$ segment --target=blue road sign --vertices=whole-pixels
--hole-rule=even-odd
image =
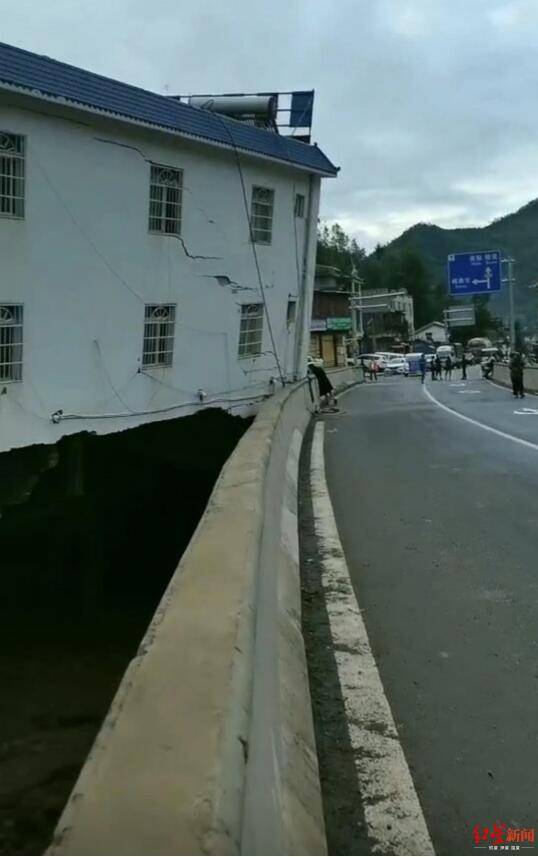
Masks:
[[[457,253],[448,255],[448,277],[449,293],[456,296],[497,292],[501,290],[501,254],[497,251],[482,251],[473,253]]]

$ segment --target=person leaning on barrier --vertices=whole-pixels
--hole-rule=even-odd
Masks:
[[[322,367],[318,366],[313,363],[308,363],[308,371],[315,376],[318,385],[321,407],[322,410],[328,410],[337,411],[337,400],[334,392],[334,388],[325,371]]]
[[[493,357],[489,357],[486,361],[483,366],[483,377],[486,379],[490,379],[493,375],[495,361]]]

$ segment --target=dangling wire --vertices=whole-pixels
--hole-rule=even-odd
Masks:
[[[249,228],[250,244],[251,246],[261,293],[271,341],[273,354],[277,365],[279,377],[283,387],[286,383],[278,354],[264,288],[256,247],[254,240],[244,177],[238,149],[232,133],[230,129],[219,114],[216,111],[213,115],[217,117],[229,138],[234,152],[240,182],[245,213]]]

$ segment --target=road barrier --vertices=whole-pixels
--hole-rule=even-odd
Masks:
[[[172,579],[135,658],[131,662],[56,829],[49,854],[326,854],[324,824],[301,620],[297,517],[297,475],[302,436],[313,411],[308,385],[304,382],[283,390],[267,401],[223,468],[202,519]],[[336,388],[358,381],[358,370],[347,368],[330,373]]]

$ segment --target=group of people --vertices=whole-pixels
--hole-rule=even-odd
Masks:
[[[337,402],[333,386],[323,368],[317,366],[311,363],[308,368],[310,373],[315,377],[318,383],[320,398],[323,410],[338,411]],[[525,397],[523,376],[525,363],[523,355],[514,350],[510,355],[509,367],[512,386],[513,396],[521,398]],[[430,360],[431,380],[442,380],[443,369],[445,380],[451,380],[454,364],[449,354],[443,362],[438,354]],[[377,381],[379,366],[375,360],[369,362],[368,367],[362,359],[361,362],[364,378],[368,371],[371,380]],[[483,377],[487,379],[492,378],[495,362],[492,356],[482,366]],[[422,383],[424,383],[428,366],[425,354],[423,352],[419,362]],[[467,378],[466,370],[468,362],[464,354],[461,361],[462,381]]]
[[[445,380],[451,380],[452,376],[452,370],[454,366],[452,359],[449,354],[443,362],[438,354],[431,359],[430,364],[431,380],[442,380],[443,368]],[[424,384],[428,367],[426,357],[427,356],[423,353],[420,359],[419,364],[421,375],[421,380]]]

